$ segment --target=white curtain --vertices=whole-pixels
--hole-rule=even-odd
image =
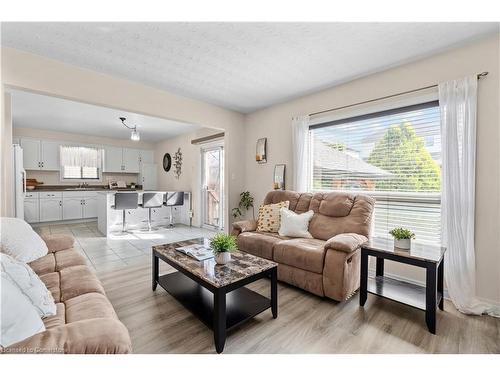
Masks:
[[[293,156],[293,190],[300,192],[306,192],[309,187],[309,171],[310,167],[309,152],[309,116],[297,116],[292,119],[292,134]]]
[[[479,301],[476,296],[475,250],[474,245],[475,195],[476,130],[477,84],[476,75],[439,84],[439,98],[441,117],[442,160],[442,241],[447,250],[445,254],[445,275],[447,287],[451,300],[459,311],[468,314],[482,314],[486,313],[495,314],[493,307]]]
[[[70,146],[61,146],[60,153],[61,165],[68,167],[80,167],[95,168],[99,168],[100,156],[99,150],[95,148],[86,147]]]

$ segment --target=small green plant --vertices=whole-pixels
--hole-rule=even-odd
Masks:
[[[232,215],[235,219],[241,216],[247,211],[251,208],[252,208],[253,217],[255,220],[255,213],[253,203],[254,203],[254,199],[251,195],[249,191],[245,191],[241,193],[240,194],[240,201],[238,207],[232,209]]]
[[[397,240],[408,239],[415,239],[415,235],[411,230],[400,227],[397,227],[399,228],[395,228],[388,232]]]
[[[217,233],[210,241],[210,247],[215,255],[225,252],[233,252],[239,249],[237,247],[236,237],[228,234],[222,233]]]

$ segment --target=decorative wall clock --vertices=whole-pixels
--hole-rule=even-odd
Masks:
[[[171,168],[172,161],[171,156],[169,153],[165,153],[163,159],[163,168],[165,172],[169,172]]]

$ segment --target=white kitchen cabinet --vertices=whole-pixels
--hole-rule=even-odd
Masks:
[[[97,217],[97,197],[88,197],[83,199],[83,218],[92,218]]]
[[[142,187],[143,190],[157,190],[157,171],[158,167],[157,164],[142,164],[138,182]]]
[[[23,159],[24,169],[29,170],[36,170],[59,171],[60,167],[60,161],[59,154],[60,142],[52,141],[47,141],[29,138],[21,138],[20,143],[23,150]]]
[[[40,222],[49,221],[55,221],[62,220],[62,199],[58,198],[51,198],[49,199],[39,199],[40,205]]]
[[[50,141],[41,141],[40,156],[41,169],[45,170],[60,171],[60,142]]]
[[[140,156],[140,150],[135,149],[123,148],[123,152],[122,156],[123,160],[123,172],[128,173],[139,173],[140,171],[140,162],[139,164]]]
[[[140,150],[140,163],[143,164],[150,164],[154,163],[154,151],[150,150]]]
[[[68,220],[81,219],[83,215],[83,198],[79,197],[64,197],[62,201],[63,206],[62,212],[63,220]]]
[[[41,165],[40,162],[40,153],[41,143],[39,140],[27,138],[21,138],[21,147],[23,150],[23,165],[25,170],[39,170]]]
[[[20,138],[18,137],[13,137],[12,142],[12,144],[20,144]]]
[[[108,172],[119,173],[123,172],[122,152],[122,148],[109,146],[104,146],[104,161],[103,172]]]
[[[29,198],[24,200],[24,220],[28,222],[29,223],[36,223],[40,221],[39,212],[39,201],[38,197],[36,198]]]

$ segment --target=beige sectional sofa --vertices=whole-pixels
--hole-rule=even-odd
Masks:
[[[117,353],[131,353],[131,342],[127,328],[119,321],[113,307],[106,297],[103,287],[93,272],[87,267],[85,258],[73,248],[73,238],[65,235],[55,235],[43,237],[49,249],[49,254],[30,263],[30,267],[36,272],[52,294],[56,303],[57,315],[43,319],[46,330],[1,350],[5,353],[90,353],[96,354]]]
[[[233,223],[233,234],[237,236],[238,246],[240,250],[277,262],[279,280],[303,289],[320,296],[325,296],[338,301],[343,301],[349,298],[359,287],[360,261],[360,245],[368,239],[374,207],[375,200],[367,195],[343,193],[321,193],[313,194],[288,191],[272,191],[265,196],[264,204],[276,203],[284,201],[290,201],[289,209],[297,213],[303,213],[313,209],[314,215],[309,225],[309,231],[314,238],[297,238],[281,237],[276,233],[256,232],[257,224],[255,220],[241,221]]]

